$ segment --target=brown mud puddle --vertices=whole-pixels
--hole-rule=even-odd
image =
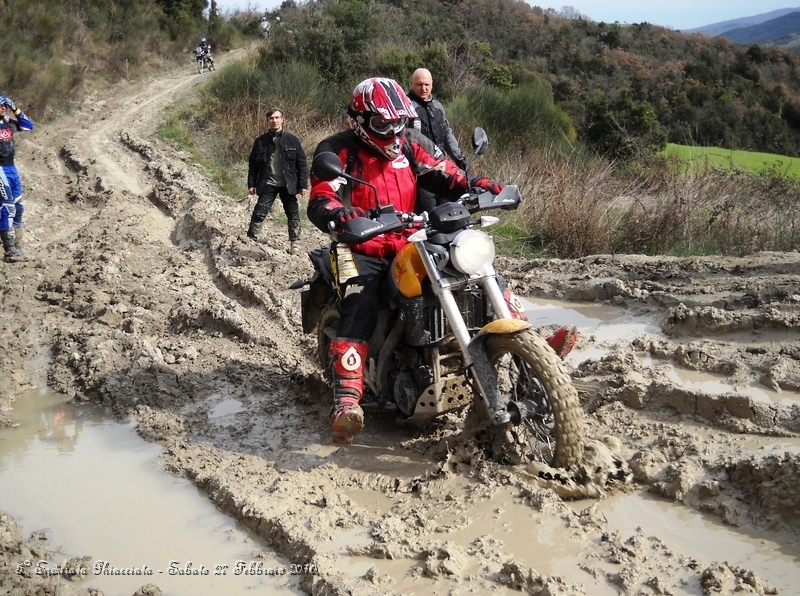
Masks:
[[[81,586],[96,588],[107,594],[131,594],[147,582],[156,584],[167,594],[178,596],[233,594],[254,590],[276,594],[300,594],[297,579],[288,573],[270,577],[246,574],[247,569],[289,569],[288,562],[273,554],[259,538],[213,506],[188,480],[165,473],[156,461],[164,448],[139,438],[132,425],[115,422],[98,407],[90,404],[72,406],[63,395],[31,391],[19,397],[10,418],[18,425],[0,434],[0,507],[14,517],[26,533],[44,529],[49,536],[48,547],[56,552],[45,568],[53,568],[63,560],[90,555],[89,571]],[[152,571],[152,575],[95,575],[94,567],[102,568],[104,561],[110,567]],[[201,574],[180,574],[188,569]]]

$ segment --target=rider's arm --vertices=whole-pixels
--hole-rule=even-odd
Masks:
[[[307,215],[309,219],[316,227],[325,232],[329,232],[328,223],[337,219],[343,208],[342,197],[346,196],[343,188],[346,182],[342,177],[328,182],[315,177],[312,169],[310,185],[309,203],[307,209]],[[317,146],[314,152],[314,157],[322,152],[331,152],[337,154],[342,164],[346,164],[348,160],[348,134],[355,134],[350,131],[344,131],[325,139]]]
[[[18,131],[28,131],[33,130],[34,126],[33,122],[20,110],[20,111],[11,118],[11,122],[14,124]]]
[[[413,153],[417,168],[417,182],[420,187],[440,197],[451,200],[459,198],[468,188],[468,181],[464,172],[453,162],[440,156],[440,152],[433,143],[416,130],[408,130],[406,142],[410,143]]]
[[[344,179],[338,178],[332,181],[323,181],[312,176],[311,181],[311,189],[307,211],[307,215],[310,221],[319,229],[325,232],[329,232],[329,222],[334,221],[344,206],[338,198],[337,192],[341,185],[345,183]]]
[[[461,169],[465,169],[466,163],[464,156],[459,147],[458,143],[449,124],[446,119],[445,121],[447,133],[445,144],[446,145],[445,149],[447,153],[459,167]]]
[[[7,109],[6,120],[19,131],[28,131],[32,130],[34,125],[30,119],[28,119],[24,112],[19,108],[15,104],[10,98],[4,96],[0,96],[0,101]]]

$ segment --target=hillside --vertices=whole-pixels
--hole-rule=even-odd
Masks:
[[[482,86],[506,90],[535,85],[569,118],[568,135],[601,156],[625,160],[659,150],[665,141],[798,156],[800,152],[800,59],[796,53],[756,44],[737,45],[725,39],[686,34],[648,24],[623,25],[590,22],[571,11],[546,10],[515,0],[466,0],[457,3],[441,0],[352,0],[348,2],[285,3],[272,14],[282,22],[258,59],[259,71],[267,77],[275,64],[301,63],[312,71],[312,88],[324,88],[329,101],[315,112],[313,126],[334,117],[352,86],[362,78],[379,73],[407,82],[415,66],[425,65],[433,69],[438,99],[451,103]],[[7,35],[0,42],[9,63],[0,75],[0,84],[38,123],[75,107],[97,80],[130,81],[186,60],[198,37],[207,35],[215,49],[227,49],[254,32],[257,19],[253,12],[203,18],[203,1],[188,2],[189,14],[172,0],[135,0],[119,9],[111,0],[44,1],[47,14],[39,15],[37,4],[14,0],[0,17]],[[234,100],[257,107],[258,101],[245,93],[237,94]],[[230,105],[230,97],[219,96],[220,105]],[[299,88],[299,95],[309,95],[310,88]]]
[[[720,34],[732,42],[744,45],[755,44],[766,45],[770,44],[787,47],[794,45],[800,37],[800,11],[794,11],[776,18],[754,25],[730,30]]]
[[[265,47],[258,68],[268,78],[277,64],[290,65],[301,62],[317,72],[314,86],[324,86],[342,102],[356,81],[378,73],[406,82],[415,66],[428,65],[433,71],[438,99],[458,105],[469,91],[483,87],[508,90],[526,86],[546,86],[556,106],[571,118],[578,140],[598,154],[624,160],[663,147],[663,141],[800,156],[800,55],[779,48],[735,44],[724,38],[686,34],[646,23],[626,25],[591,22],[571,13],[546,10],[513,0],[471,0],[455,3],[438,0],[378,0],[370,4],[376,10],[366,11],[366,2],[355,0],[347,3],[324,3],[279,10],[283,25]]]
[[[714,23],[691,29],[681,31],[686,34],[703,33],[710,37],[713,37],[737,29],[749,27],[778,18],[795,11],[800,10],[800,6],[796,8],[786,8],[746,17]]]

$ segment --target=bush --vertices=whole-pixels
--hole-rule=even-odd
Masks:
[[[224,150],[231,160],[246,158],[255,137],[263,132],[266,111],[271,107],[278,106],[283,110],[287,121],[287,128],[302,137],[315,129],[334,125],[350,94],[332,91],[314,67],[303,62],[290,62],[271,65],[267,70],[242,63],[236,63],[221,70],[208,87],[208,109],[215,112],[214,117],[207,122],[207,126],[216,132],[212,136],[230,140]]]
[[[51,103],[59,104],[62,97],[70,97],[83,81],[83,71],[78,65],[67,65],[57,59],[53,59],[48,63],[46,68],[38,71],[33,86],[36,91],[35,97],[41,98],[37,105],[43,108],[49,108]]]
[[[525,154],[537,148],[557,149],[569,152],[571,143],[575,140],[575,132],[569,117],[555,105],[549,88],[542,84],[527,84],[508,91],[490,87],[473,88],[455,101],[447,108],[452,125],[457,126],[464,137],[474,126],[484,126],[492,142],[498,144],[500,151],[511,151],[518,154]]]
[[[527,244],[542,252],[564,258],[577,258],[585,255],[609,252],[625,200],[620,198],[630,195],[636,182],[628,183],[616,177],[614,165],[597,158],[586,160],[576,154],[572,159],[553,160],[541,154],[524,161],[517,158],[520,188],[523,193],[524,201],[516,215],[522,228],[526,230],[528,237]]]
[[[362,0],[340,0],[342,1],[320,3],[315,10],[304,10],[287,20],[277,29],[273,28],[273,40],[265,47],[260,66],[266,70],[276,63],[284,63],[298,60],[313,65],[327,82],[338,87],[345,81],[359,80],[374,75],[377,54],[376,50],[391,40],[386,24],[375,11],[376,5]]]
[[[586,114],[582,132],[585,140],[597,153],[612,159],[628,160],[637,157],[645,157],[662,150],[666,147],[667,136],[658,122],[655,111],[648,102],[635,100],[628,91],[624,90],[616,98],[597,92],[587,101]]]
[[[403,49],[393,46],[387,46],[379,51],[376,62],[376,70],[378,75],[394,79],[402,85],[409,81],[414,71],[422,62],[420,56],[415,52]]]

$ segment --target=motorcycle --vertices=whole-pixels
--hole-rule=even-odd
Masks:
[[[393,205],[381,205],[376,194],[376,206],[367,218],[355,218],[331,230],[332,246],[309,252],[315,271],[310,278],[297,281],[289,287],[301,290],[302,332],[317,334],[319,363],[330,381],[331,367],[329,341],[337,336],[339,298],[330,262],[337,250],[401,228],[416,228],[407,245],[395,256],[385,287],[385,300],[378,306],[378,326],[370,339],[362,407],[371,398],[380,409],[393,409],[401,420],[419,424],[473,404],[472,416],[493,433],[492,457],[504,463],[541,462],[554,467],[569,467],[577,463],[583,451],[582,412],[575,388],[560,358],[524,317],[521,303],[503,285],[493,266],[495,249],[492,237],[482,230],[500,220],[496,217],[471,215],[493,209],[516,209],[522,199],[517,186],[506,186],[497,196],[474,187],[457,202],[445,203],[421,215],[395,212]],[[337,154],[320,152],[311,165],[315,176],[324,180],[343,178],[350,184],[369,184],[346,173]],[[489,141],[483,129],[476,128],[472,138],[474,152],[468,164],[485,152]]]
[[[196,59],[198,74],[202,74],[206,70],[210,71],[215,70],[213,60],[209,52],[208,52],[199,46],[194,51]]]

